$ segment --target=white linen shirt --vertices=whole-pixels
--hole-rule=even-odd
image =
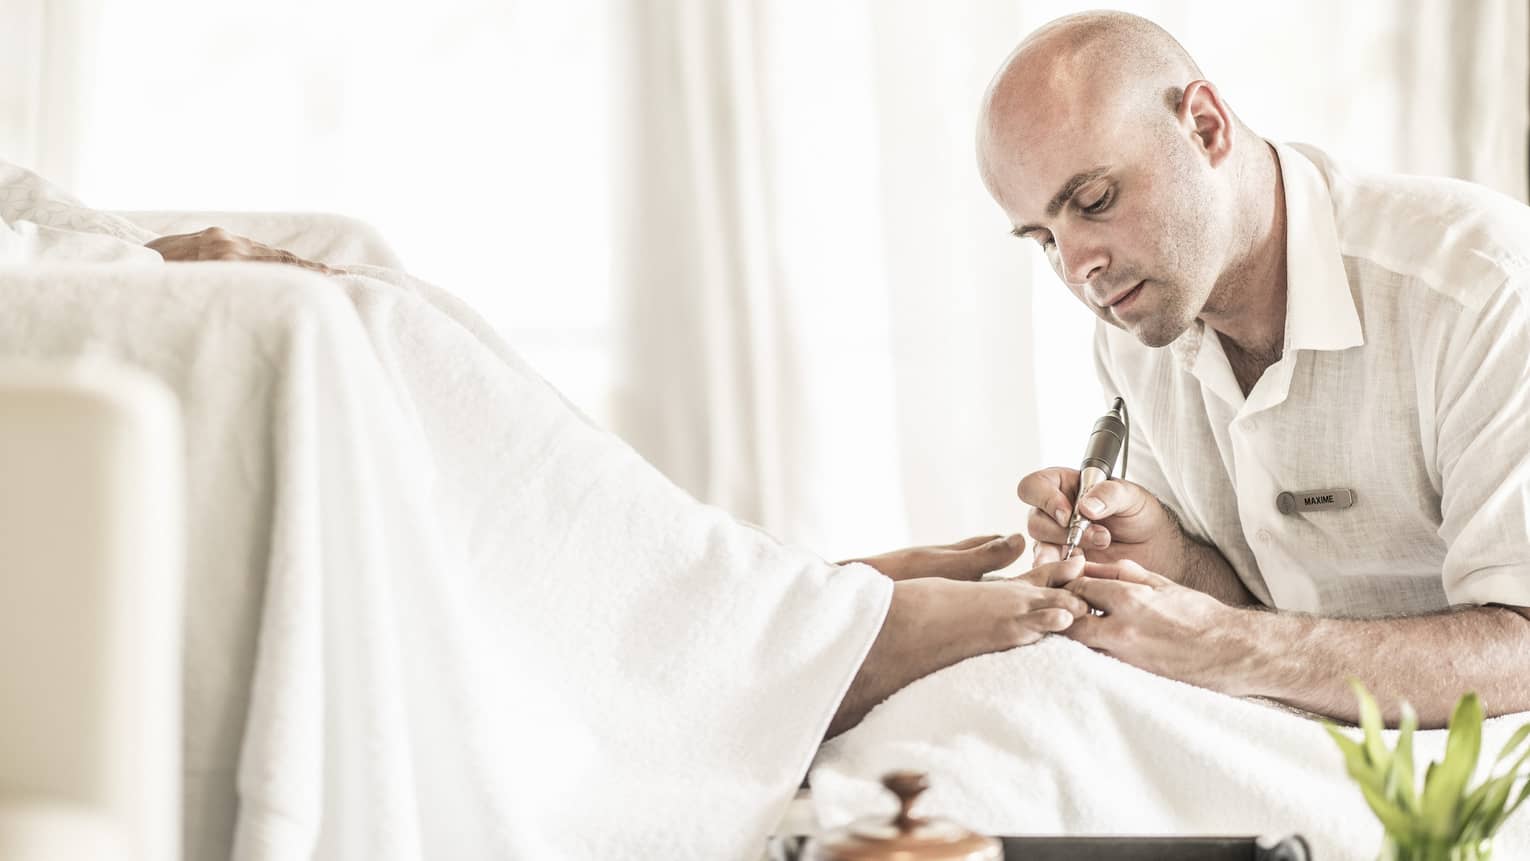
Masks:
[[[1102,323],[1097,327],[1094,358],[1107,395],[1125,397],[1132,420],[1128,478],[1146,486],[1178,512],[1188,533],[1217,547],[1253,594],[1268,606],[1334,616],[1419,614],[1464,604],[1530,604],[1530,207],[1464,181],[1404,176],[1347,174],[1313,147],[1277,145],[1287,212],[1287,311],[1283,354],[1243,397],[1217,336],[1198,322],[1166,348],[1149,349],[1124,330]],[[1280,513],[1279,493],[1342,489],[1355,494],[1351,508]]]

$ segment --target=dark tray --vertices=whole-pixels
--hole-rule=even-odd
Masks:
[[[1271,846],[1263,846],[1253,837],[1080,837],[1033,836],[1001,838],[1005,861],[1315,861],[1304,839],[1299,836],[1288,837]],[[799,861],[803,856],[806,837],[773,837],[767,856],[771,861]]]
[[[1299,835],[1287,838],[1272,846],[1263,847],[1252,837],[1002,837],[1005,861],[1084,861],[1089,858],[1104,861],[1314,861],[1305,841]]]

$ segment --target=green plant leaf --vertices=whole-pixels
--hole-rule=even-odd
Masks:
[[[1419,813],[1419,803],[1415,781],[1413,739],[1418,722],[1416,711],[1406,701],[1401,706],[1401,717],[1398,736],[1393,755],[1389,776],[1396,775],[1388,792],[1388,797],[1394,800],[1402,810],[1411,815]]]
[[[1413,753],[1418,714],[1406,703],[1400,703],[1399,729],[1395,748],[1388,749],[1382,736],[1383,724],[1376,701],[1357,680],[1350,680],[1358,701],[1361,736],[1357,741],[1329,722],[1321,723],[1342,753],[1348,773],[1388,834],[1388,845],[1409,858],[1418,853],[1439,854],[1457,847],[1477,845],[1491,840],[1503,822],[1530,798],[1530,724],[1516,730],[1493,762],[1495,772],[1500,764],[1512,760],[1511,766],[1467,791],[1481,757],[1483,715],[1480,701],[1473,692],[1461,697],[1451,715],[1444,756],[1426,767],[1421,794],[1416,787]]]
[[[1530,762],[1530,749],[1527,749],[1506,771],[1485,781],[1470,792],[1463,801],[1458,816],[1458,842],[1466,840],[1474,833],[1480,838],[1491,837],[1504,820],[1513,812],[1519,801],[1503,810],[1516,780],[1530,775],[1523,773],[1524,766]]]
[[[1466,823],[1460,833],[1451,841],[1452,845],[1467,845],[1483,839],[1483,821],[1479,818]]]
[[[1401,809],[1402,805],[1398,802],[1397,797],[1402,791],[1398,766],[1398,757],[1392,756],[1383,776],[1383,783],[1381,796]]]
[[[1489,790],[1485,795],[1480,808],[1473,816],[1473,821],[1479,822],[1483,837],[1492,836],[1503,817],[1508,799],[1515,781],[1515,776],[1513,773],[1500,776],[1488,782]]]
[[[1497,824],[1501,825],[1511,815],[1530,797],[1530,779],[1527,779],[1515,801],[1506,810]]]
[[[1484,781],[1463,799],[1459,812],[1456,831],[1457,841],[1466,839],[1473,831],[1480,832],[1483,817],[1479,814],[1486,798],[1493,788],[1492,781]]]
[[[1370,763],[1378,772],[1384,774],[1390,757],[1390,753],[1383,742],[1381,734],[1384,725],[1376,701],[1362,683],[1357,679],[1351,679],[1350,684],[1358,699],[1360,723],[1364,733],[1364,747]]]
[[[1429,833],[1442,836],[1460,831],[1456,818],[1466,785],[1474,773],[1480,752],[1483,715],[1480,702],[1474,692],[1461,697],[1451,717],[1444,758],[1437,764],[1432,764],[1426,773],[1424,790],[1420,801],[1421,815]]]
[[[1418,821],[1416,817],[1409,816],[1367,785],[1361,783],[1360,790],[1365,800],[1382,824],[1384,829],[1401,843],[1407,844],[1417,841]]]
[[[1512,804],[1507,803],[1517,780],[1530,778],[1524,771],[1525,764],[1530,761],[1530,748],[1504,773],[1487,783],[1495,785],[1495,790],[1485,798],[1479,818],[1484,821],[1484,836],[1492,836],[1501,825],[1514,811],[1530,792],[1530,779],[1521,789],[1520,794]],[[1497,788],[1501,785],[1501,791]]]
[[[1339,748],[1345,759],[1347,774],[1363,787],[1368,787],[1380,794],[1383,787],[1383,779],[1372,766],[1362,745],[1344,734],[1339,728],[1325,721],[1323,726]]]
[[[1505,744],[1494,762],[1495,766],[1503,762],[1513,755],[1515,749],[1528,738],[1530,738],[1530,724],[1526,724],[1518,729]]]

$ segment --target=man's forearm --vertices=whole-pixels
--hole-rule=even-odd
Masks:
[[[1177,579],[1181,584],[1212,596],[1226,604],[1234,606],[1246,606],[1259,604],[1258,600],[1246,587],[1228,562],[1214,546],[1197,541],[1185,531],[1177,513],[1165,504],[1164,509],[1170,515],[1181,537],[1183,562]]]
[[[1230,693],[1269,697],[1310,711],[1354,723],[1359,715],[1348,679],[1359,678],[1376,696],[1389,725],[1396,725],[1399,701],[1406,700],[1417,710],[1421,728],[1444,727],[1457,700],[1467,691],[1476,691],[1488,716],[1530,710],[1530,618],[1523,609],[1487,606],[1462,608],[1425,616],[1368,620],[1322,618],[1249,609],[1234,611],[1227,633],[1237,644],[1229,651],[1237,657],[1225,667],[1224,690]]]

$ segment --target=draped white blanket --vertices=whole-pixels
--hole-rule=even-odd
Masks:
[[[456,301],[397,273],[374,269],[334,279],[272,264],[159,264],[132,226],[80,207],[21,171],[2,170],[0,187],[0,355],[54,358],[100,353],[156,373],[180,395],[185,415],[191,507],[186,635],[186,858],[293,859],[758,857],[884,616],[891,584],[864,566],[836,568],[690,499],[614,437],[590,425]]]

